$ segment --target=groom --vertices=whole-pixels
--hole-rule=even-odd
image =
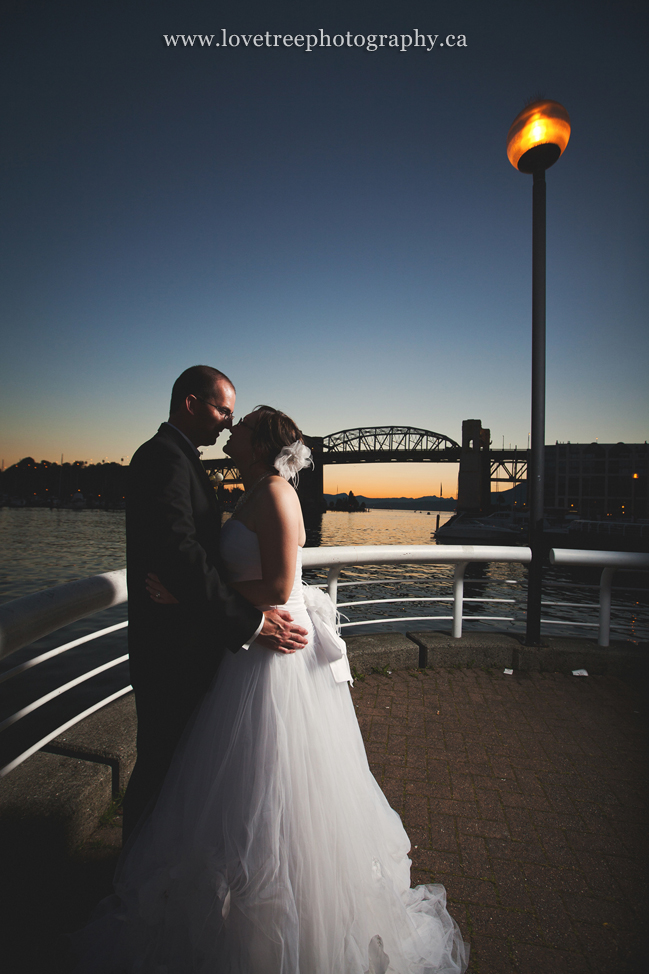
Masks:
[[[246,647],[254,640],[269,649],[290,653],[306,644],[306,631],[293,623],[289,613],[273,610],[263,613],[226,585],[219,552],[220,519],[214,491],[201,462],[198,446],[213,445],[221,431],[231,428],[236,390],[225,374],[208,366],[193,366],[182,373],[173,386],[169,421],[162,424],[156,435],[137,450],[130,463],[126,515],[130,671],[138,716],[137,759],[124,800],[124,842],[130,835],[141,816],[152,807],[186,723],[212,681],[224,652]],[[177,604],[156,604],[145,591],[146,574],[155,573],[177,600]]]

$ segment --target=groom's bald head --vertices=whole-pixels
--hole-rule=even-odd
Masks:
[[[233,383],[224,373],[217,369],[206,365],[196,365],[187,369],[178,377],[173,386],[171,395],[170,414],[176,413],[190,394],[205,399],[212,395],[217,385],[223,384],[230,387],[232,391],[236,391]]]

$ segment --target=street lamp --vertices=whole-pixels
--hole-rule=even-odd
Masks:
[[[507,137],[507,155],[512,165],[521,172],[533,175],[532,336],[531,452],[528,458],[528,507],[530,515],[530,544],[532,552],[528,583],[526,645],[540,645],[542,563],[544,554],[543,535],[544,489],[545,401],[546,241],[546,195],[545,170],[557,161],[567,146],[571,131],[568,113],[558,102],[544,99],[532,102],[521,111],[512,124]]]

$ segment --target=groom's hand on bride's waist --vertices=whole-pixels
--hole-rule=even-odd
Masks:
[[[289,613],[283,610],[272,609],[264,612],[264,622],[261,630],[255,641],[257,643],[265,648],[288,654],[305,647],[308,641],[308,631],[295,623]]]

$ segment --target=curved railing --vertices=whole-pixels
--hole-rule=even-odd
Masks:
[[[374,564],[455,564],[452,592],[453,616],[401,616],[395,619],[368,620],[364,623],[343,623],[343,626],[365,624],[376,622],[451,620],[453,637],[460,638],[462,633],[464,576],[467,565],[472,562],[528,563],[531,559],[530,548],[514,546],[443,546],[421,545],[415,546],[377,545],[373,546],[349,546],[312,548],[303,550],[303,568],[328,568],[327,588],[330,598],[340,608],[363,604],[377,604],[385,602],[446,602],[451,599],[437,597],[412,599],[368,600],[338,603],[338,579],[342,569],[351,566]],[[478,601],[509,602],[514,600],[494,599]],[[500,617],[496,617],[496,621],[510,621]],[[486,617],[471,616],[472,620]]]
[[[5,656],[69,624],[103,610],[127,601],[126,570],[118,570],[61,585],[0,605],[0,658]],[[127,660],[129,655],[124,655],[86,672],[35,700],[0,722],[0,732],[6,729],[60,695]],[[105,697],[44,736],[0,770],[1,778],[37,751],[81,720],[132,690],[132,686],[128,685]],[[126,627],[128,622],[124,621],[78,638],[36,656],[0,674],[0,684],[56,656]]]
[[[398,622],[451,621],[453,637],[461,638],[463,619],[512,622],[513,616],[463,616],[464,602],[511,605],[514,599],[465,599],[464,594],[464,575],[468,564],[477,562],[530,563],[530,548],[499,546],[429,546],[378,545],[307,548],[303,552],[303,568],[327,571],[326,586],[330,597],[339,609],[370,605],[452,603],[452,615],[400,615],[393,618],[380,618],[342,623],[343,627]],[[5,656],[70,623],[127,600],[125,569],[66,584],[0,605],[0,656]],[[410,597],[338,601],[339,577],[342,570],[354,565],[427,564],[455,565],[450,596]],[[612,578],[616,570],[649,570],[649,554],[561,549],[552,549],[550,561],[555,565],[600,567],[599,603],[589,606],[598,610],[598,622],[578,624],[598,627],[598,645],[609,646]],[[0,723],[0,732],[61,694],[126,660],[128,655],[122,655],[69,681],[30,703]],[[131,690],[128,684],[96,703],[43,737],[0,770],[1,778],[31,755],[78,722]],[[0,683],[71,649],[126,627],[128,623],[122,622],[71,641],[23,662],[0,675]],[[568,620],[546,619],[545,623],[575,625]],[[546,601],[544,605],[572,605]],[[345,581],[346,586],[366,583]]]
[[[649,569],[649,553],[605,551],[592,551],[576,549],[551,549],[550,554],[550,562],[557,565],[574,566],[586,566],[602,568],[599,590],[598,646],[608,647],[610,640],[610,623],[613,575],[618,570],[634,571]]]
[[[126,570],[122,569],[59,585],[41,592],[19,598],[0,605],[0,658],[5,656],[24,646],[69,624],[99,611],[127,601]]]

